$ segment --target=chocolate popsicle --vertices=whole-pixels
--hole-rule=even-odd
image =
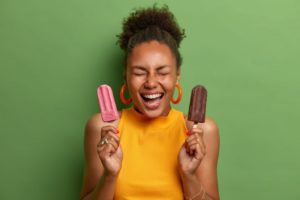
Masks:
[[[189,121],[193,121],[194,122],[194,126],[198,124],[196,123],[204,123],[205,121],[206,104],[207,96],[207,91],[203,86],[199,85],[196,85],[192,90],[189,108],[188,119]]]

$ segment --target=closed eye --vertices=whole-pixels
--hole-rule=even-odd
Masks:
[[[170,68],[167,66],[161,66],[163,67],[159,67],[157,70],[157,71],[159,75],[164,75],[162,76],[167,75],[170,73]]]
[[[145,68],[138,66],[134,66],[132,69],[132,74],[136,76],[142,76],[147,74],[147,72]]]
[[[138,73],[134,72],[133,74],[136,76],[142,76],[147,74],[145,73]]]
[[[164,76],[170,74],[167,72],[160,72],[157,74],[162,75]]]

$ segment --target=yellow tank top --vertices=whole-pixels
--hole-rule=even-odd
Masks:
[[[116,187],[114,200],[143,200],[147,199],[156,200],[183,200],[183,195],[181,181],[178,172],[178,164],[177,157],[180,149],[186,138],[186,127],[183,113],[171,108],[168,116],[151,119],[147,119],[136,111],[133,107],[122,111],[122,116],[119,124],[120,138],[120,142],[123,153],[122,167],[119,174]]]

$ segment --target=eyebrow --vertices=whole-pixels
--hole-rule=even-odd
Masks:
[[[141,66],[132,66],[132,69],[138,69],[145,70],[145,68]]]
[[[143,70],[147,70],[147,68],[137,65],[131,67],[133,71],[135,69]],[[163,66],[160,66],[154,70],[159,71],[165,68],[169,67],[169,65],[161,65]]]

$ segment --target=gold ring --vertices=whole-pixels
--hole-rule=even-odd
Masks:
[[[101,142],[101,145],[108,144],[109,144],[109,142],[107,138],[103,138],[105,139],[101,140],[100,144]]]

